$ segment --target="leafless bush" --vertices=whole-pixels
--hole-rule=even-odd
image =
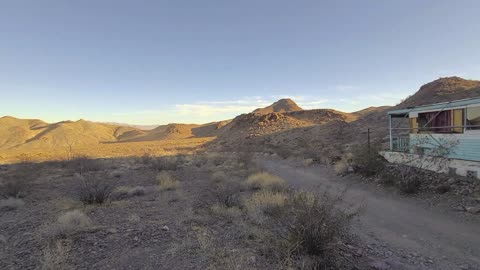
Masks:
[[[104,169],[103,163],[99,160],[97,159],[93,159],[85,155],[79,155],[75,156],[71,159],[66,161],[66,167],[75,173],[82,175],[88,172],[95,171],[99,171]]]
[[[213,187],[212,193],[216,202],[227,207],[237,207],[241,205],[241,200],[240,196],[243,189],[242,185],[236,181],[227,181],[218,184],[217,186]]]
[[[23,200],[16,198],[11,197],[3,200],[0,200],[0,210],[11,211],[9,210],[14,210],[21,207],[25,204]]]
[[[421,180],[420,178],[422,174],[420,170],[420,169],[414,167],[406,166],[401,166],[397,169],[399,169],[399,174],[397,174],[397,184],[400,190],[401,191],[407,194],[411,194],[416,193],[418,192],[421,184]]]
[[[350,224],[353,219],[359,213],[355,210],[341,208],[343,195],[331,196],[326,193],[320,196],[304,192],[297,193],[290,193],[283,205],[279,205],[276,210],[270,213],[270,218],[263,226],[266,232],[265,236],[271,252],[279,258],[281,258],[286,255],[290,258],[308,257],[314,260],[314,264],[318,266],[322,269],[332,268],[336,269],[339,256],[339,242],[348,240]]]
[[[76,175],[76,179],[77,183],[76,192],[79,199],[81,201],[85,204],[91,204],[96,203],[100,204],[105,202],[110,196],[113,190],[113,183],[109,180],[107,178],[90,175]]]
[[[376,174],[382,171],[384,167],[384,163],[382,158],[379,154],[379,150],[380,150],[379,146],[374,145],[370,146],[364,145],[358,145],[354,147],[353,146],[351,160],[356,171],[366,176],[371,176]]]
[[[34,179],[36,172],[33,166],[23,163],[25,164],[17,164],[15,167],[13,172],[5,176],[0,182],[0,195],[6,198],[11,197],[24,197],[31,185],[31,183]]]
[[[407,194],[411,194],[416,193],[419,191],[424,175],[422,169],[410,166],[404,165],[399,165],[395,166],[391,166],[387,169],[380,175],[381,183],[388,185],[395,185],[402,192]]]

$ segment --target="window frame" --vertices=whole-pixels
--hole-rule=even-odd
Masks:
[[[475,134],[479,134],[480,132],[480,127],[479,127],[476,129],[468,129],[467,122],[468,112],[469,108],[479,108],[480,106],[480,104],[473,104],[471,105],[467,105],[465,108],[464,126],[465,125],[464,131],[465,129],[464,133]]]

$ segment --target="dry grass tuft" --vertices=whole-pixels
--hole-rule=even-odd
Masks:
[[[276,191],[280,191],[285,189],[286,185],[285,181],[281,178],[279,177],[266,172],[260,172],[249,176],[246,181],[246,185],[251,189],[254,190],[267,189]]]
[[[278,192],[275,192],[267,190],[263,190],[255,193],[249,198],[245,202],[245,206],[250,216],[257,222],[261,223],[264,219],[266,215],[272,215],[276,211],[278,211],[278,208],[284,205],[287,198],[286,194]]]
[[[17,209],[21,207],[25,204],[23,200],[17,198],[9,197],[8,199],[0,200],[0,210],[3,210],[8,211]]]
[[[53,239],[62,238],[66,238],[69,236],[87,229],[91,226],[91,220],[82,212],[78,210],[73,210],[67,212],[60,216],[55,224],[50,225],[47,229],[47,236]]]
[[[348,171],[349,166],[350,166],[346,160],[342,159],[338,161],[334,164],[334,171],[335,171],[337,175],[345,175]]]
[[[211,212],[215,215],[220,217],[228,221],[229,222],[231,222],[241,217],[242,215],[242,210],[237,207],[229,207],[225,205],[219,204],[213,204],[210,208]]]
[[[171,174],[165,171],[163,171],[158,174],[156,178],[158,186],[159,191],[164,191],[175,190],[180,187],[180,182],[174,178]]]
[[[41,270],[58,270],[69,269],[67,262],[67,258],[70,251],[70,246],[62,241],[58,240],[51,244],[46,247],[43,251],[43,255],[41,259]]]

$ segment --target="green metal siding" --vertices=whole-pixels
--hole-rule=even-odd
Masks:
[[[465,136],[459,135],[455,137],[457,143],[452,147],[448,156],[449,158],[466,160],[475,161],[480,161],[480,133],[476,136],[469,135]],[[428,139],[428,143],[421,144],[415,136],[410,136],[410,145],[412,146],[414,145],[422,147],[429,148],[435,147],[435,139],[427,137]],[[435,134],[436,139],[441,139],[443,135]],[[445,138],[451,138],[450,134],[449,137],[445,136]]]

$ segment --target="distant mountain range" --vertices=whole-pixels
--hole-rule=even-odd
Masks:
[[[0,153],[11,148],[26,153],[33,149],[53,149],[73,144],[77,146],[96,145],[104,143],[120,143],[171,140],[190,138],[217,137],[209,146],[216,150],[229,149],[233,150],[247,144],[262,147],[284,147],[299,151],[306,147],[332,152],[332,148],[365,141],[363,133],[370,127],[372,140],[384,141],[388,134],[386,112],[393,107],[388,106],[368,108],[357,112],[347,113],[329,109],[302,110],[292,99],[282,99],[269,106],[257,109],[250,113],[237,116],[233,119],[200,125],[190,124],[172,124],[156,126],[146,126],[115,123],[100,123],[84,120],[59,122],[50,124],[38,119],[22,119],[6,116],[0,118]],[[480,81],[468,80],[457,77],[449,77],[439,79],[424,85],[417,92],[393,108],[401,108],[480,96]]]

